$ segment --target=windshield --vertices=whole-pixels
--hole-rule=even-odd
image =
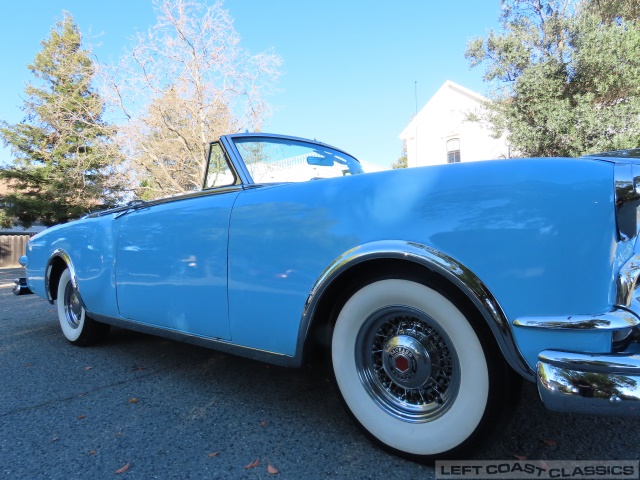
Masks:
[[[356,159],[344,153],[320,144],[287,139],[263,137],[233,138],[234,143],[252,178],[255,183],[288,182],[301,182],[316,179],[346,176],[363,172],[361,165]]]

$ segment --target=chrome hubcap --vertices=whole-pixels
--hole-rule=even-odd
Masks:
[[[71,283],[68,283],[65,289],[64,296],[64,302],[65,316],[68,323],[71,327],[75,329],[79,327],[83,309],[80,300],[76,291]]]
[[[418,388],[424,385],[429,379],[431,372],[431,361],[428,350],[416,339],[408,335],[398,335],[390,338],[384,346],[382,354],[382,360],[384,371],[393,382],[400,387],[409,389]]]
[[[414,422],[431,421],[446,412],[456,398],[459,387],[459,370],[458,357],[448,336],[436,321],[423,312],[407,306],[388,306],[374,313],[365,321],[356,341],[356,364],[361,381],[372,399],[388,413],[405,421]]]

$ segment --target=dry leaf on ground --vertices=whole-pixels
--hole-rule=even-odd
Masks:
[[[271,465],[269,464],[267,469],[269,474],[274,474],[274,475],[279,473],[279,470]]]
[[[255,460],[244,467],[244,469],[250,469],[254,468],[258,466],[260,462],[259,463],[259,459],[257,459]]]
[[[116,473],[114,474],[120,474],[125,472],[129,469],[130,465],[129,462],[122,467],[114,472]]]
[[[209,453],[208,456],[210,457],[214,457],[218,456],[218,453],[220,452],[216,451],[215,452]]]
[[[138,399],[134,397],[133,396],[130,400],[129,398],[129,403],[138,403]]]
[[[558,442],[556,440],[550,439],[540,438],[540,442],[541,441],[547,445],[552,446],[556,446]]]

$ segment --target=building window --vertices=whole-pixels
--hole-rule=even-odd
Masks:
[[[446,141],[447,153],[447,163],[457,163],[461,162],[460,153],[460,143],[459,138],[454,138]]]

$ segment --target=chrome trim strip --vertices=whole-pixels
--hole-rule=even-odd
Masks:
[[[629,307],[633,299],[633,295],[638,279],[640,276],[640,254],[636,253],[626,261],[620,270],[617,277],[616,292],[616,305],[624,307]]]
[[[54,303],[50,288],[50,277],[52,269],[52,265],[54,260],[59,257],[65,262],[70,272],[71,282],[75,290],[79,293],[76,271],[67,252],[62,249],[56,249],[49,258],[45,271],[45,290],[48,301],[52,304]]]
[[[296,356],[300,361],[305,340],[309,332],[312,318],[325,290],[338,277],[352,267],[366,261],[378,259],[400,259],[414,262],[440,274],[456,285],[474,304],[479,310],[488,324],[503,354],[514,370],[527,379],[535,381],[535,374],[520,352],[513,336],[509,322],[495,297],[478,277],[461,263],[441,252],[428,246],[408,241],[388,240],[373,242],[350,249],[334,260],[325,270],[315,282],[309,294],[303,310],[296,352]]]
[[[97,314],[87,311],[87,315],[99,322],[130,330],[178,341],[216,350],[225,353],[236,355],[263,362],[286,367],[295,367],[299,366],[294,357],[277,353],[233,344],[223,340],[199,336],[137,322],[128,319],[116,318]]]
[[[540,353],[537,368],[537,384],[540,397],[547,408],[554,411],[604,415],[640,416],[640,356],[632,354],[585,354],[547,350]]]
[[[531,328],[558,329],[577,330],[609,330],[626,328],[630,328],[640,325],[640,318],[633,313],[627,310],[614,308],[612,311],[600,314],[592,315],[555,316],[523,317],[514,320],[513,325],[518,327]]]
[[[116,218],[132,211],[143,209],[157,205],[191,199],[201,197],[217,195],[243,190],[243,186],[239,184],[222,187],[212,188],[204,190],[166,197],[156,199],[118,207],[112,209],[99,211],[87,215],[82,218],[95,218],[114,213],[118,214]]]

